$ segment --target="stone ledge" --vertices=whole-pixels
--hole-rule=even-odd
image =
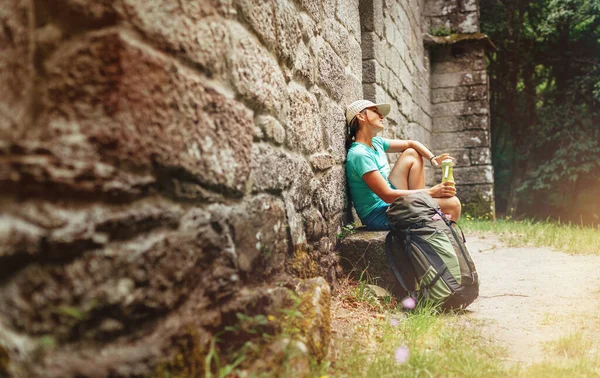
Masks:
[[[423,43],[425,47],[430,47],[444,45],[467,44],[481,44],[484,48],[489,49],[496,50],[497,48],[489,38],[487,35],[480,33],[471,33],[455,34],[451,34],[447,36],[434,36],[430,34],[426,33],[423,36]]]
[[[363,281],[383,287],[393,294],[401,298],[404,297],[402,289],[396,280],[389,266],[385,252],[385,239],[387,235],[388,231],[368,231],[363,228],[359,228],[357,232],[344,238],[340,244],[340,261],[345,273],[358,280],[362,277]]]

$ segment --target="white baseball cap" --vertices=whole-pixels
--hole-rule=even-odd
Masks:
[[[376,107],[378,111],[381,115],[385,116],[389,113],[391,109],[391,105],[387,103],[382,103],[376,104],[368,100],[357,100],[347,106],[346,111],[346,119],[349,124],[355,116],[362,111],[367,108],[372,107]]]

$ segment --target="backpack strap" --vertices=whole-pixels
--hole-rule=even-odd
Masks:
[[[386,237],[386,255],[390,266],[396,278],[406,292],[410,294],[411,293],[397,268],[392,256],[391,252],[392,248],[393,236],[392,232],[389,232]],[[407,248],[410,248],[410,244],[407,244]]]
[[[458,227],[461,232],[462,237],[463,241],[463,243],[466,243],[466,239],[464,235],[464,233],[462,229],[459,224],[455,221],[454,220],[450,220],[450,225],[451,227],[454,223]]]

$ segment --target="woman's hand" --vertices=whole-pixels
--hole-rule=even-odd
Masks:
[[[447,181],[436,185],[430,188],[428,192],[431,197],[436,198],[447,198],[452,197],[456,195],[456,189],[453,182]]]
[[[446,159],[450,159],[454,162],[455,158],[450,156],[449,153],[444,153],[440,155],[433,157],[431,160],[432,165],[438,167],[436,166],[440,166],[442,161]]]

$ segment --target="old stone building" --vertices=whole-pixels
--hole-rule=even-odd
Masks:
[[[457,156],[456,178],[463,203],[478,196],[489,203],[493,200],[484,48],[486,39],[479,34],[477,0],[420,1],[416,0],[6,0],[0,10],[0,190],[2,209],[0,223],[0,376],[152,376],[165,369],[186,369],[203,363],[213,335],[236,321],[236,313],[258,314],[278,304],[278,293],[285,288],[327,294],[329,285],[322,280],[298,281],[320,276],[334,286],[339,270],[335,247],[342,224],[349,221],[344,178],[344,105],[359,98],[392,102],[385,137],[418,139],[436,152],[449,151]],[[325,328],[318,341],[307,341],[312,352],[322,358],[327,344],[327,299],[319,316]],[[429,184],[435,182],[434,170],[428,170]]]

